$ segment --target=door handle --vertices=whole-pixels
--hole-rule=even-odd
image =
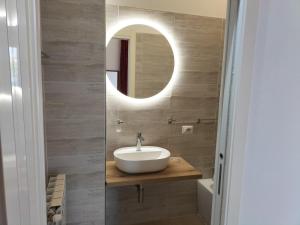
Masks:
[[[218,181],[218,195],[222,194],[221,193],[221,189],[222,175],[223,166],[221,162],[219,165]],[[221,152],[219,156],[220,157],[220,161],[223,160],[223,155]]]
[[[221,192],[221,188],[222,174],[222,164],[220,164],[219,167],[218,182],[218,194],[219,196]]]

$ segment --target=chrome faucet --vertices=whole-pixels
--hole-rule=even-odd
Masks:
[[[141,132],[138,132],[137,135],[137,140],[136,144],[137,148],[137,151],[141,151],[142,143],[143,140],[144,142],[144,137],[143,137]]]

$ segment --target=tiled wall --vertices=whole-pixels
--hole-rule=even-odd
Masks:
[[[105,0],[41,0],[42,45],[43,51],[50,56],[43,59],[43,75],[46,137],[47,143],[48,173],[67,173],[67,223],[71,225],[104,224],[105,194],[104,180],[105,142],[105,82],[104,78],[105,46]]]
[[[170,150],[173,156],[181,156],[204,173],[204,177],[212,177],[213,173],[216,136],[216,123],[219,95],[219,86],[222,56],[224,23],[223,19],[196,16],[138,9],[126,7],[108,6],[106,10],[107,29],[119,20],[130,17],[145,17],[159,22],[166,26],[174,37],[177,45],[180,49],[181,57],[180,77],[169,95],[154,104],[146,106],[138,106],[121,101],[107,89],[107,159],[112,159],[112,151],[119,147],[135,145],[137,131],[141,131],[145,139],[144,145],[154,145],[164,147]],[[138,204],[135,187],[107,188],[107,224],[111,225],[132,224],[187,214],[197,213],[197,206],[196,185],[195,181],[178,182],[148,185],[145,186],[145,199],[143,204]],[[194,133],[190,135],[181,135],[181,125],[186,125],[190,121],[195,121],[199,119],[212,119],[214,123],[205,123],[194,125]],[[180,121],[186,121],[185,123],[176,125],[168,125],[167,120],[171,116]],[[116,124],[117,118],[126,122],[121,125]]]

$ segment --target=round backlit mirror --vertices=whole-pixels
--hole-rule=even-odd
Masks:
[[[122,29],[111,38],[107,46],[106,53],[106,71],[107,77],[115,88],[124,95],[134,98],[147,98],[155,95],[164,89],[171,79],[174,68],[174,55],[171,47],[167,39],[157,30],[149,26],[141,25],[131,25]]]

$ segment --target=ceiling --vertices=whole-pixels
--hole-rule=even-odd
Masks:
[[[195,15],[214,17],[221,18],[226,18],[226,8],[227,0],[106,0],[106,4],[111,4],[125,6],[147,9],[163,11],[179,13]]]

